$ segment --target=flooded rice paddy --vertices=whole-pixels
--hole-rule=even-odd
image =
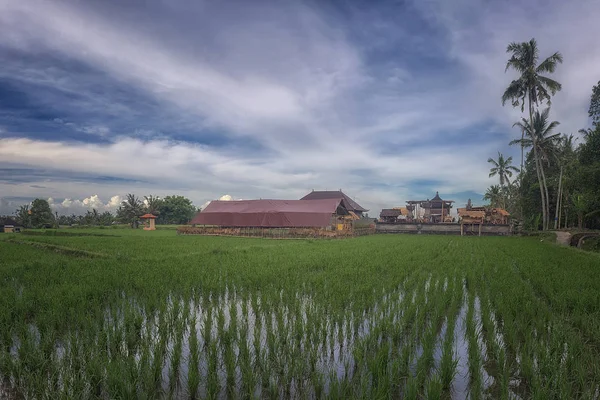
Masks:
[[[19,398],[242,398],[432,398],[461,399],[598,398],[598,357],[592,334],[597,327],[581,324],[595,309],[592,303],[583,311],[549,297],[522,262],[502,251],[494,261],[473,250],[466,265],[460,263],[465,246],[444,238],[434,239],[445,245],[444,252],[405,254],[409,266],[381,267],[381,261],[395,262],[393,258],[377,258],[358,273],[336,266],[332,275],[324,275],[333,261],[309,258],[295,270],[280,275],[275,267],[265,278],[258,276],[270,267],[264,266],[252,270],[245,247],[238,251],[208,250],[216,265],[204,271],[204,285],[190,278],[193,268],[182,274],[176,291],[169,275],[146,276],[115,291],[115,283],[101,284],[94,299],[88,292],[56,300],[57,294],[25,282],[26,275],[5,276],[3,293],[12,296],[12,307],[2,317],[0,368],[3,396]],[[110,274],[105,260],[69,260],[87,273],[96,266],[105,274]],[[122,257],[114,266],[115,282],[125,280]],[[132,277],[143,274],[149,260],[143,259]],[[270,248],[253,250],[274,257],[273,266],[280,262]],[[56,255],[55,269],[64,264],[63,255]],[[70,294],[86,283],[67,287]],[[466,249],[477,249],[481,241]],[[247,269],[235,266],[244,262]]]

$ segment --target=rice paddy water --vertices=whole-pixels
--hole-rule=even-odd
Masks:
[[[153,397],[186,398],[474,398],[598,398],[600,379],[600,278],[600,257],[526,238],[500,238],[413,236],[375,236],[333,241],[247,239],[210,237],[176,237],[172,231],[118,232],[111,236],[7,236],[0,240],[0,370],[2,388],[9,397],[128,398]]]

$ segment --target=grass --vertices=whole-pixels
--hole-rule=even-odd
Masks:
[[[21,397],[77,398],[216,397],[255,398],[323,397],[336,398],[487,398],[595,398],[600,385],[600,260],[597,255],[557,246],[534,237],[524,238],[385,235],[334,241],[294,240],[278,241],[248,238],[177,236],[173,230],[82,229],[68,231],[73,234],[0,235],[0,385]]]

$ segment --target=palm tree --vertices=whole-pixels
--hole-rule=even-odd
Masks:
[[[483,198],[483,200],[485,200],[489,201],[491,206],[494,207],[499,207],[502,197],[502,188],[498,185],[491,185],[487,190]]]
[[[500,183],[500,186],[504,187],[506,185],[510,183],[510,176],[511,178],[514,172],[518,173],[519,169],[511,165],[512,163],[512,157],[505,158],[499,151],[498,153],[498,159],[497,161],[491,158],[488,159],[488,163],[490,163],[494,166],[490,169],[489,177],[492,177],[498,175]]]
[[[554,229],[559,229],[562,215],[561,208],[564,188],[563,179],[563,172],[570,168],[575,159],[574,136],[572,135],[564,135],[559,138],[557,148],[555,154],[557,161],[560,165],[560,169],[557,200],[556,205]]]
[[[538,109],[533,116],[533,125],[523,117],[521,122],[517,122],[512,126],[519,126],[528,136],[523,139],[510,141],[509,145],[520,144],[522,148],[527,148],[532,147],[534,151],[534,157],[536,165],[536,171],[540,185],[540,189],[543,201],[543,208],[542,213],[544,218],[543,225],[544,229],[548,229],[549,225],[549,198],[546,178],[543,166],[544,161],[549,165],[551,159],[555,157],[557,143],[560,141],[560,134],[553,134],[552,132],[560,123],[556,121],[549,122],[549,116],[550,108],[548,107],[540,113]]]
[[[541,74],[548,73],[553,73],[558,65],[563,59],[561,54],[557,52],[547,58],[538,65],[539,51],[536,40],[532,39],[528,42],[517,43],[515,42],[508,44],[507,51],[511,56],[506,65],[505,71],[511,68],[517,71],[520,75],[518,79],[512,81],[501,97],[503,106],[509,100],[514,107],[520,106],[523,113],[527,100],[530,126],[533,126],[534,105],[538,105],[541,102],[551,103],[551,96],[561,90],[561,84]],[[543,186],[542,177],[538,170],[538,179],[542,201],[543,229],[547,229],[549,208],[547,197]],[[537,167],[539,161],[536,146],[533,147]],[[524,132],[522,132],[522,141],[524,138]]]
[[[151,196],[144,196],[144,201],[145,207],[147,212],[156,216],[159,214],[159,210],[162,204],[162,199],[161,199],[157,196],[149,195]]]
[[[139,216],[143,214],[143,203],[133,194],[127,194],[126,199],[122,202],[120,208],[119,206],[118,214],[121,220],[130,224],[132,228],[135,228],[137,224]]]

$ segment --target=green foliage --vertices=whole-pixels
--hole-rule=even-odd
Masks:
[[[30,214],[30,225],[34,228],[52,227],[55,223],[55,218],[53,213],[47,200],[43,199],[36,199],[31,203]]]
[[[148,213],[152,214],[156,216],[160,214],[160,208],[163,202],[163,200],[162,200],[157,196],[149,195],[151,196],[144,196],[145,201],[144,199],[145,212]]]
[[[120,222],[129,224],[132,228],[136,228],[139,223],[139,218],[143,213],[144,209],[143,204],[138,197],[133,194],[127,194],[126,199],[122,201],[121,205],[117,211],[117,218]]]
[[[28,205],[22,205],[17,209],[15,214],[17,222],[22,226],[26,228],[30,228],[31,227],[31,223],[30,206]]]
[[[552,95],[561,90],[561,84],[543,75],[546,73],[553,73],[558,65],[563,59],[561,54],[557,52],[538,64],[539,56],[539,50],[535,39],[532,39],[528,42],[517,43],[515,42],[508,44],[506,52],[512,55],[506,65],[506,70],[513,69],[520,74],[519,78],[512,81],[502,96],[502,105],[509,101],[515,107],[520,107],[523,112],[526,100],[536,105],[543,101],[550,105]]]
[[[588,109],[589,116],[597,127],[600,123],[600,80],[598,84],[593,87],[591,97],[589,111]]]
[[[483,198],[483,200],[487,201],[490,203],[491,207],[501,207],[502,205],[503,198],[502,189],[499,185],[491,185],[487,190]]]
[[[187,224],[193,217],[197,211],[191,200],[183,196],[177,195],[167,196],[162,200],[158,209],[159,212],[157,220],[157,224]]]
[[[561,89],[561,84],[543,74],[555,72],[557,65],[563,61],[561,54],[557,52],[547,58],[538,65],[539,55],[536,39],[532,39],[528,42],[517,43],[515,42],[508,44],[507,51],[511,56],[506,65],[506,70],[513,69],[519,73],[519,77],[511,82],[503,94],[502,99],[503,106],[509,100],[514,107],[520,106],[523,112],[527,103],[527,113],[529,117],[528,125],[530,129],[530,137],[532,144],[537,173],[538,185],[540,192],[540,199],[543,218],[542,219],[543,229],[549,229],[550,204],[547,183],[544,173],[543,154],[538,154],[537,135],[535,135],[534,108],[545,101],[550,106],[552,96]],[[549,125],[551,131],[552,124]],[[545,111],[546,116],[548,111]]]
[[[488,159],[488,163],[490,163],[494,166],[490,169],[489,177],[498,176],[500,182],[500,186],[504,187],[505,185],[510,183],[510,179],[514,173],[512,172],[518,173],[519,169],[511,165],[512,163],[512,157],[505,158],[499,151],[498,154],[498,161],[491,158]]]

